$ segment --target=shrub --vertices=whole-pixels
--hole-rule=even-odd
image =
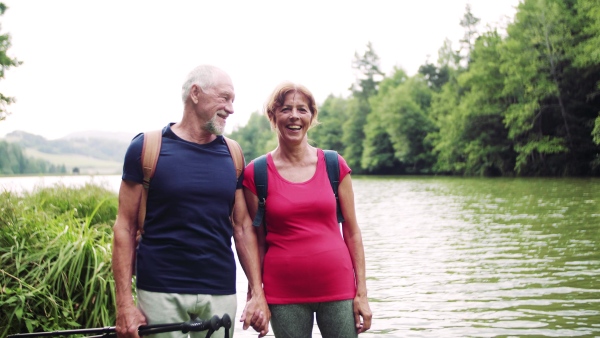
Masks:
[[[114,281],[111,270],[112,225],[116,217],[118,198],[114,192],[96,185],[88,184],[81,187],[72,188],[60,185],[48,188],[41,188],[19,195],[9,192],[3,192],[0,201],[0,326],[0,336],[24,332],[54,331],[86,327],[100,327],[114,325],[115,319]]]

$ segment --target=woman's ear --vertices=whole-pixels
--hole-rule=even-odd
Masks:
[[[268,111],[268,116],[271,123],[274,125],[276,124],[276,115],[275,113],[270,111],[269,113]]]

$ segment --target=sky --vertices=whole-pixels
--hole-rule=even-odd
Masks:
[[[235,89],[234,114],[228,118],[226,132],[245,125],[251,113],[262,110],[263,104],[275,86],[285,80],[301,83],[311,90],[319,105],[330,95],[349,97],[348,89],[357,77],[351,66],[355,54],[363,55],[369,42],[380,59],[381,70],[389,76],[397,66],[413,76],[427,60],[434,63],[445,39],[450,39],[456,49],[464,32],[459,23],[465,12],[466,4],[470,4],[472,13],[481,20],[478,30],[483,31],[489,26],[503,28],[513,19],[518,0],[305,0],[301,1],[269,0],[158,1],[154,0],[0,0],[9,7],[0,20],[0,34],[10,33],[12,45],[7,54],[24,63],[6,71],[4,79],[0,79],[0,93],[17,98],[7,109],[11,114],[0,124],[0,138],[16,129],[56,140],[75,132],[93,131],[136,133],[161,127],[182,117],[181,86],[188,72],[201,63],[219,66],[231,76]]]

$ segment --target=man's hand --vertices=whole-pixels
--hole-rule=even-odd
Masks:
[[[258,295],[252,295],[252,297],[248,299],[239,322],[243,322],[243,329],[245,330],[251,326],[255,331],[259,332],[259,337],[264,337],[269,331],[269,323],[271,314],[263,294]]]
[[[117,310],[116,333],[119,338],[139,338],[138,331],[139,326],[148,325],[145,317],[139,309],[132,304],[131,305],[120,307]]]

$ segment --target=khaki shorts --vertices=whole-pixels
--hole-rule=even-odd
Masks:
[[[209,320],[216,314],[220,319],[225,313],[229,315],[232,324],[229,330],[229,337],[233,338],[235,319],[237,308],[237,299],[235,294],[231,295],[203,295],[175,294],[151,292],[137,289],[137,296],[138,308],[145,314],[148,325],[185,322],[190,320],[190,314],[195,314],[199,320]],[[169,332],[150,335],[144,337],[159,338],[177,338],[188,337],[188,333],[176,332]],[[212,333],[211,337],[216,338],[223,338],[225,333],[225,328],[222,327]],[[189,332],[189,337],[198,338],[202,338],[206,337],[207,331],[201,331],[199,332]]]

